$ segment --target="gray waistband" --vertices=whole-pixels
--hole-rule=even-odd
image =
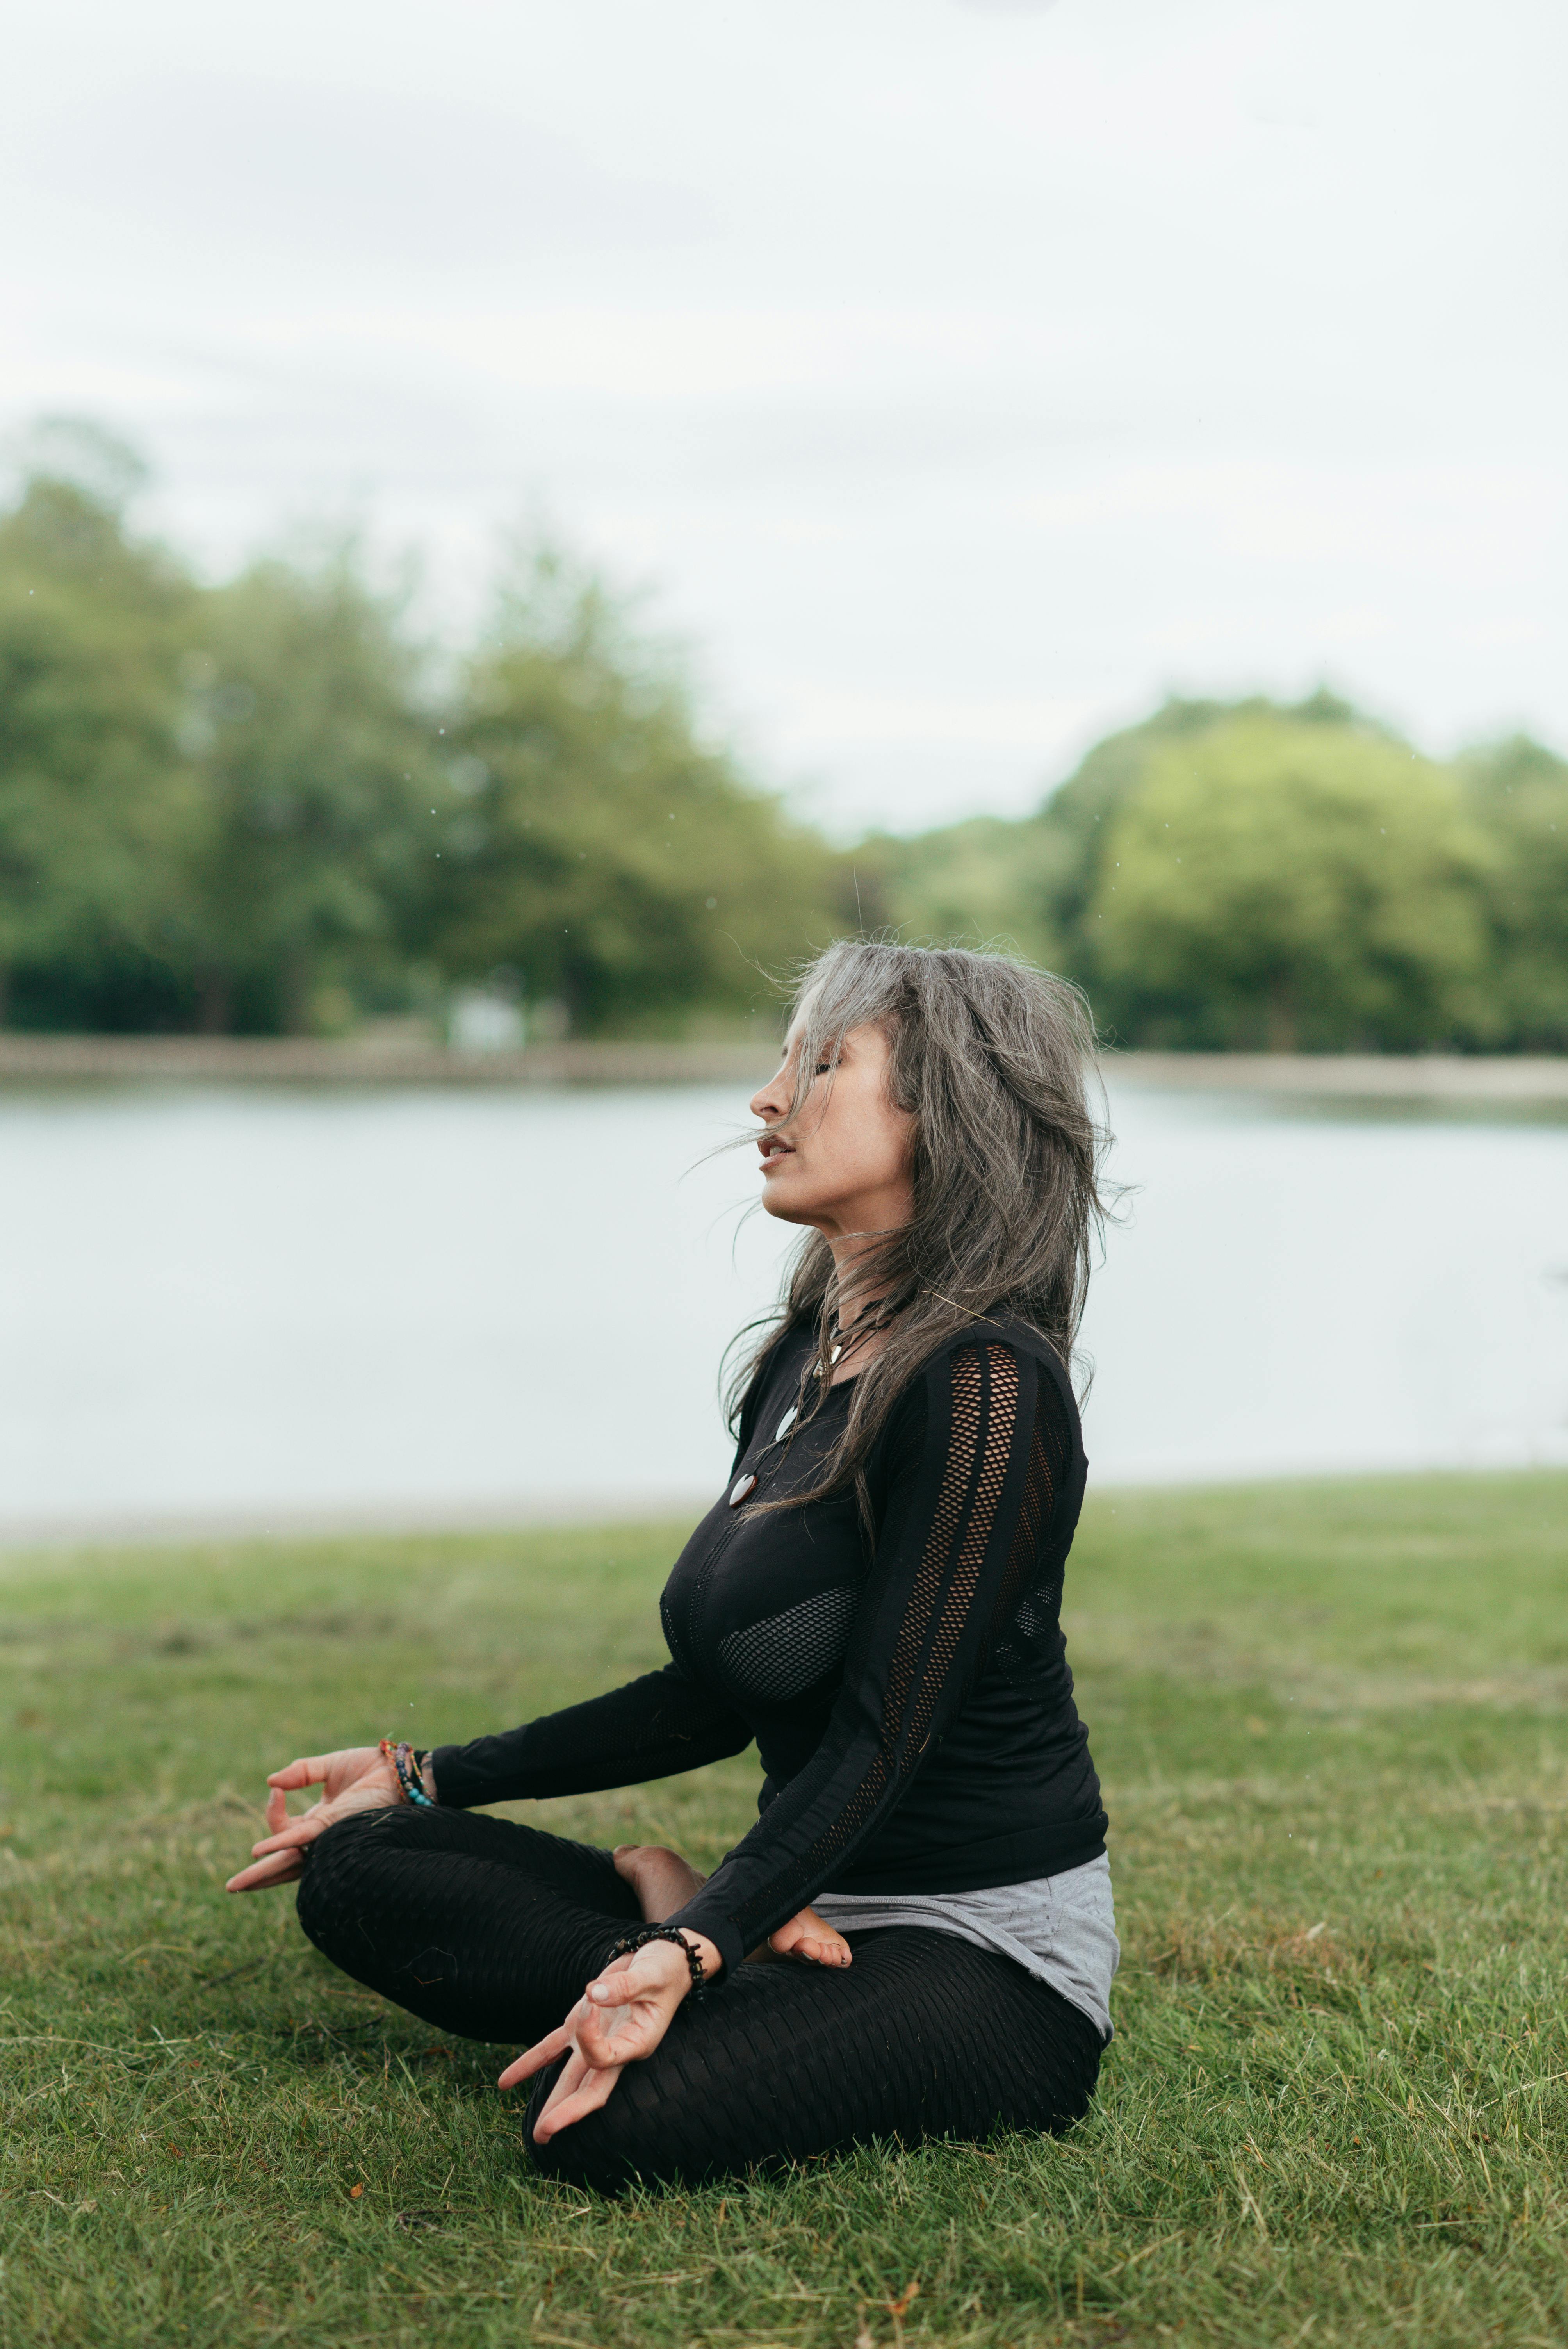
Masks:
[[[812,1904],[821,1916],[843,1931],[914,1925],[950,1932],[1013,1960],[1089,2016],[1107,2041],[1112,2034],[1109,1998],[1119,1958],[1108,1857],[1103,1855],[1078,1868],[1028,1882],[957,1894],[864,1896],[823,1893]]]

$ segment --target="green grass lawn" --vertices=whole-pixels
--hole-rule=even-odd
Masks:
[[[462,1737],[606,1686],[659,1658],[655,1598],[678,1529],[387,1539],[27,1557],[0,1567],[0,1865],[5,2106],[0,2342],[12,2344],[1549,2344],[1568,2342],[1568,2030],[1563,2006],[1568,1788],[1568,1477],[1376,1481],[1099,1500],[1089,1510],[1068,1578],[1071,1651],[1109,1804],[1124,1961],[1098,2110],[1067,2140],[860,2153],[769,2182],[605,2204],[533,2177],[520,2144],[521,2104],[494,2094],[499,2050],[451,2044],[339,1977],[302,1940],[286,1894],[228,1900],[220,1887],[256,1833],[263,1772],[295,1753],[404,1730],[420,1743]],[[752,1814],[756,1763],[746,1759],[645,1789],[535,1806],[525,1814],[596,1840],[670,1839],[711,1864]]]

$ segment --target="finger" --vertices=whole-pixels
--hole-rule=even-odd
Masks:
[[[620,2005],[638,1997],[658,1996],[667,1988],[670,1976],[661,1960],[640,1951],[611,1963],[587,1985],[584,1996],[596,2006]],[[652,1946],[660,1951],[668,1949],[670,1945],[659,1942]]]
[[[605,2105],[619,2078],[622,2066],[591,2068],[582,2086],[557,2104],[552,2099],[535,2125],[533,2134],[536,2142],[542,2142]]]
[[[587,2061],[596,2067],[619,2067],[629,2062],[642,2060],[654,2052],[668,2026],[669,2013],[660,2009],[650,2013],[640,2008],[621,2007],[605,2012],[590,2011],[577,2025],[575,2034],[577,2044]]]
[[[566,2052],[566,2059],[542,2107],[540,2118],[562,2101],[565,2096],[575,2092],[586,2077],[589,2068],[575,2047],[572,2044]]]
[[[568,2097],[575,2094],[587,2079],[591,2067],[574,2044],[571,2049],[542,2107],[542,2115],[556,2108]]]
[[[280,1770],[269,1774],[267,1783],[272,1787],[294,1790],[323,1782],[326,1777],[331,1757],[320,1755],[295,1759]]]
[[[639,1952],[628,1952],[607,1961],[601,1973],[594,1979],[600,1982],[621,1982],[622,1978],[630,1972],[637,1961]]]
[[[569,2022],[519,2056],[500,2075],[498,2085],[500,2089],[509,2089],[544,2068],[573,2045],[573,2025]]]
[[[334,1820],[323,1814],[325,1806],[317,1806],[301,1817],[291,1821],[278,1833],[261,1839],[253,1846],[253,1857],[258,1857],[273,1851],[294,1848],[316,1839]]]
[[[287,1824],[288,1816],[286,1795],[281,1787],[272,1786],[268,1795],[265,1809],[266,1825],[270,1833],[277,1833]]]
[[[291,1851],[275,1854],[239,1872],[226,1882],[225,1890],[232,1892],[248,1892],[293,1880],[303,1873],[303,1855]]]
[[[624,2002],[628,1996],[636,1994],[638,1987],[637,1953],[632,1953],[613,1961],[585,1986],[584,1996],[597,2004]]]

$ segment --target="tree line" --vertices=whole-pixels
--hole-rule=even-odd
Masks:
[[[1029,957],[1071,975],[1088,989],[1101,1028],[1124,1043],[1155,1049],[1568,1050],[1568,761],[1520,735],[1438,763],[1326,690],[1291,707],[1257,698],[1230,703],[1171,698],[1146,720],[1100,741],[1033,816],[1013,823],[984,818],[905,841],[882,837],[860,853],[881,864],[882,907],[913,932],[1012,935]]]
[[[746,1014],[771,969],[841,925],[840,860],[702,731],[677,668],[640,640],[600,586],[556,555],[536,552],[506,584],[467,658],[438,663],[344,546],[314,560],[262,560],[222,585],[204,585],[167,548],[137,539],[114,499],[78,481],[35,471],[0,521],[0,1017],[18,1029],[336,1032],[379,1015],[437,1014],[448,991],[467,982],[520,989],[582,1032],[655,1030]]]
[[[438,1018],[454,988],[517,991],[577,1033],[676,1033],[741,1020],[771,1001],[770,979],[837,933],[885,926],[906,937],[1007,943],[1086,987],[1102,1029],[1122,1042],[1174,1048],[1568,1050],[1568,763],[1522,738],[1439,764],[1326,692],[1300,704],[1176,700],[1099,744],[1035,813],[833,847],[706,735],[684,677],[590,575],[548,550],[519,563],[464,658],[436,657],[349,548],[258,562],[216,585],[128,523],[123,481],[46,463],[28,471],[0,520],[0,1023],[38,1030],[340,1033],[377,1016]]]

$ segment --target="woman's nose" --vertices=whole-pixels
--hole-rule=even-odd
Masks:
[[[782,1066],[769,1083],[752,1097],[748,1105],[751,1115],[765,1121],[776,1119],[786,1114],[790,1104],[784,1081],[785,1071]]]

